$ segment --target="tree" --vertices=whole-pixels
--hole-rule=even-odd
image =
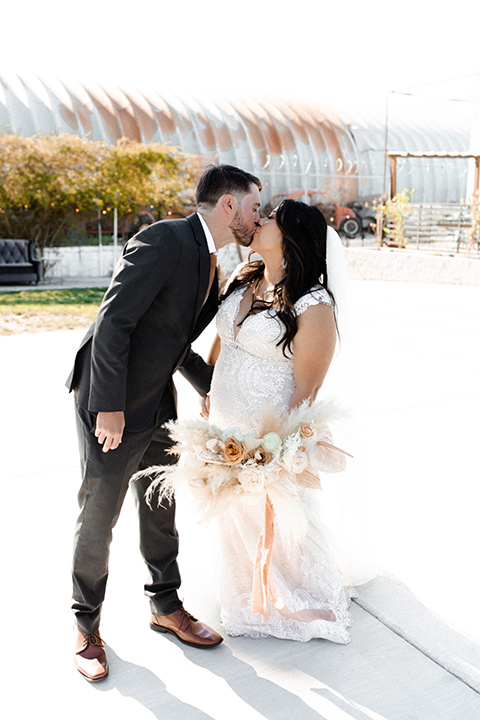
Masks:
[[[104,215],[111,216],[116,206],[119,218],[127,219],[148,207],[152,208],[157,216],[163,215],[168,209],[177,210],[184,204],[193,203],[192,190],[201,171],[201,159],[197,156],[185,154],[178,148],[160,143],[144,144],[120,140],[116,145],[108,146],[108,152],[101,165],[98,177],[98,207]]]
[[[92,141],[68,134],[52,135],[41,134],[26,138],[4,132],[0,137],[0,237],[34,239],[41,248],[57,245],[69,230],[84,223],[89,214],[99,210],[105,215],[112,215],[116,206],[120,221],[151,204],[159,211],[182,205],[182,197],[195,183],[201,168],[199,157],[186,154],[178,148],[161,143],[143,144],[122,140],[113,145],[100,141]]]

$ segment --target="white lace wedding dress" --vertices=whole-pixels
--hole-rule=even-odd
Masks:
[[[274,636],[278,638],[307,641],[313,638],[323,638],[340,643],[350,642],[347,628],[351,623],[348,594],[344,588],[341,575],[336,566],[335,555],[321,521],[318,497],[321,491],[304,489],[302,498],[307,522],[307,533],[300,543],[291,544],[276,523],[272,565],[272,577],[278,593],[292,614],[304,610],[324,610],[333,612],[334,620],[316,619],[310,622],[301,622],[280,614],[270,601],[268,611],[269,619],[252,611],[252,582],[258,539],[264,528],[265,499],[261,495],[255,505],[241,499],[219,517],[217,545],[218,588],[222,621],[227,634],[254,637]],[[222,304],[217,316],[217,326],[222,348],[215,367],[211,390],[210,422],[222,429],[238,426],[243,432],[255,431],[266,407],[283,415],[288,409],[294,387],[293,358],[284,356],[281,345],[276,344],[283,333],[283,326],[269,309],[248,317],[239,329],[235,323],[245,288],[237,288]],[[328,294],[320,285],[296,302],[295,309],[299,315],[312,304],[325,303],[331,305]]]

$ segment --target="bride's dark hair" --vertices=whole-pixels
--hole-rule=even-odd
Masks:
[[[274,296],[271,303],[259,300],[254,301],[247,316],[271,307],[275,309],[276,315],[286,328],[277,345],[282,344],[283,353],[291,352],[292,341],[297,331],[297,319],[294,307],[295,302],[316,285],[321,284],[329,293],[334,305],[334,298],[328,286],[328,280],[326,256],[327,238],[327,224],[323,215],[316,207],[287,198],[277,207],[275,219],[283,237],[283,252],[285,275],[275,286],[273,292]],[[236,288],[258,283],[263,276],[265,267],[263,260],[248,261],[228,287],[224,297],[228,296]]]

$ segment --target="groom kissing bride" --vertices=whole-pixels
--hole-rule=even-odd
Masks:
[[[185,219],[158,222],[128,241],[95,321],[81,345],[68,384],[74,391],[83,481],[79,495],[80,511],[75,534],[73,570],[73,608],[75,615],[75,665],[90,682],[107,676],[107,660],[98,625],[106,586],[110,538],[129,484],[134,495],[140,522],[140,547],[151,577],[144,589],[151,603],[150,629],[171,633],[182,642],[200,648],[217,646],[224,638],[188,613],[177,596],[180,583],[174,497],[178,485],[186,484],[197,501],[199,513],[216,522],[220,612],[224,630],[230,636],[271,637],[305,642],[317,637],[348,644],[353,576],[351,563],[344,566],[324,523],[319,474],[343,471],[347,454],[333,444],[328,423],[339,416],[338,403],[317,399],[337,348],[338,336],[345,338],[345,260],[340,239],[316,207],[287,198],[260,222],[260,181],[255,177],[230,165],[208,168],[197,185],[197,212]],[[216,250],[234,240],[257,253],[233,273],[218,306]],[[175,391],[172,375],[178,369],[201,395],[203,420],[177,420]],[[217,332],[207,364],[190,347],[217,312]],[[173,456],[182,454],[186,462],[177,464]]]
[[[132,475],[150,466],[173,464],[174,458],[167,452],[173,443],[163,425],[177,417],[173,374],[178,369],[202,397],[208,394],[214,369],[191,349],[191,345],[214,317],[218,307],[217,251],[232,241],[248,247],[259,226],[260,179],[234,166],[222,165],[208,168],[201,177],[196,192],[197,212],[186,218],[157,222],[140,232],[126,244],[96,318],[79,347],[67,385],[74,397],[82,481],[78,497],[80,511],[75,529],[73,559],[74,665],[88,681],[99,681],[108,675],[108,663],[99,627],[108,574],[109,546]],[[150,627],[155,631],[172,633],[182,642],[202,648],[218,645],[223,637],[188,613],[179,598],[180,577],[177,561],[178,546],[174,501],[150,508],[144,500],[149,481],[148,477],[130,483],[138,512],[140,532],[140,548],[151,578],[144,587],[151,606]]]

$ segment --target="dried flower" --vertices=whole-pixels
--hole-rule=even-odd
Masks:
[[[221,440],[226,441],[230,438],[234,438],[241,442],[244,440],[244,434],[240,428],[235,426],[228,428],[222,432],[220,436]]]
[[[308,438],[309,438],[313,437],[314,433],[314,431],[311,426],[307,425],[305,425],[300,428],[300,433],[303,437]]]
[[[272,453],[268,451],[261,447],[258,447],[251,455],[252,459],[259,465],[265,465],[271,462],[272,458]]]
[[[335,447],[327,422],[331,407],[320,404],[306,405],[294,411],[292,417],[283,423],[265,419],[263,428],[273,427],[279,431],[266,432],[262,437],[253,432],[246,433],[236,426],[223,431],[203,420],[170,423],[169,431],[174,441],[173,452],[181,458],[177,465],[163,466],[157,469],[159,488],[159,499],[173,497],[180,483],[187,483],[201,506],[200,510],[205,518],[221,512],[240,496],[244,502],[257,505],[267,493],[271,496],[272,503],[277,506],[285,501],[298,501],[300,488],[320,488],[318,472],[339,472],[345,468],[345,452]]]
[[[225,444],[220,440],[217,438],[213,438],[208,440],[205,444],[206,447],[209,451],[214,452],[223,452],[225,448]]]
[[[241,462],[246,456],[246,449],[245,445],[234,437],[229,437],[225,442],[224,457],[226,461],[230,464],[237,464]]]

